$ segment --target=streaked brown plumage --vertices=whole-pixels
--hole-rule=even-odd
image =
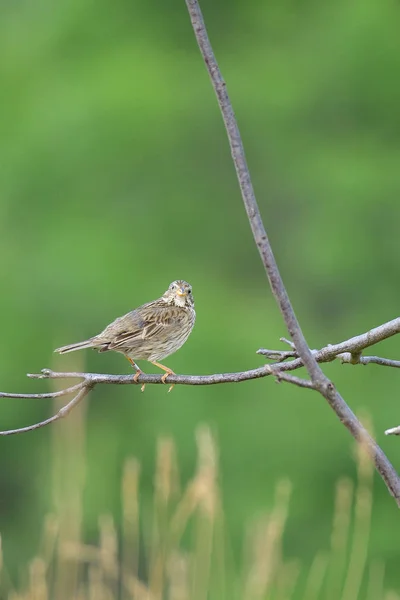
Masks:
[[[174,374],[172,370],[158,362],[176,351],[185,343],[193,328],[195,321],[194,301],[190,284],[182,280],[178,280],[171,283],[166,292],[158,299],[141,306],[114,321],[99,334],[85,341],[56,349],[55,351],[61,354],[87,348],[97,349],[101,352],[112,350],[122,353],[137,371],[134,377],[136,382],[142,372],[136,364],[135,360],[146,360],[167,372],[162,376],[163,383],[169,374]]]

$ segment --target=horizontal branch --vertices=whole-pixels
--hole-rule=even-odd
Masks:
[[[38,399],[55,398],[76,392],[75,396],[53,416],[45,420],[22,428],[0,431],[0,436],[5,436],[32,431],[50,424],[67,416],[76,405],[98,384],[125,385],[163,384],[162,375],[154,375],[141,373],[136,382],[133,375],[118,375],[76,372],[56,372],[49,369],[44,369],[38,374],[27,374],[30,379],[82,379],[79,383],[57,392],[38,394],[16,394],[0,392],[0,398],[17,398]],[[168,375],[168,385],[174,384],[189,385],[209,385],[223,383],[235,383],[272,375],[280,379],[285,379],[274,366],[264,365],[259,368],[242,372],[218,374],[202,376]],[[291,382],[304,387],[310,387],[309,382],[302,383],[300,378],[291,377]]]
[[[37,399],[56,398],[71,394],[75,394],[74,398],[55,415],[40,423],[17,429],[0,431],[0,435],[8,435],[30,431],[49,424],[66,416],[75,405],[83,399],[91,389],[100,384],[112,385],[153,384],[163,384],[162,375],[141,373],[136,383],[131,375],[119,375],[77,372],[56,372],[49,369],[44,369],[38,374],[27,374],[30,379],[81,379],[79,383],[58,391],[34,394],[8,393],[0,392],[0,398],[31,399]],[[316,389],[312,381],[287,374],[286,372],[295,370],[304,366],[302,360],[298,358],[295,350],[285,351],[260,349],[258,353],[275,360],[279,361],[253,369],[240,372],[226,373],[207,375],[169,375],[167,379],[168,385],[209,385],[244,382],[249,380],[263,378],[271,375],[279,381],[286,381],[303,388]],[[377,357],[361,357],[361,350],[400,332],[400,319],[396,319],[364,333],[334,345],[329,345],[319,350],[312,351],[315,358],[318,362],[329,362],[338,357],[343,363],[360,364],[367,364],[371,363],[399,367],[400,361],[396,361]],[[283,338],[281,340],[292,344]]]
[[[85,382],[81,382],[72,386],[59,391],[44,393],[33,394],[15,393],[8,393],[0,392],[0,398],[29,399],[38,399],[55,398],[64,396],[78,391],[83,387],[84,383]],[[28,377],[35,378],[45,378],[42,374],[38,375],[34,375],[28,374]]]
[[[165,382],[162,381],[162,375],[141,373],[135,382],[132,375],[118,375],[94,373],[74,372],[55,372],[49,369],[44,369],[38,374],[28,374],[28,377],[38,379],[80,379],[93,385],[102,384],[120,385],[143,384],[182,385],[211,385],[225,383],[235,383],[267,376],[272,374],[270,365],[264,365],[258,368],[241,372],[226,373],[207,375],[169,375]]]
[[[373,356],[360,356],[358,362],[354,362],[354,358],[350,353],[345,353],[338,356],[343,364],[344,363],[348,362],[352,364],[360,364],[364,365],[371,364],[376,364],[382,366],[386,366],[394,368],[400,368],[400,361],[396,360],[388,359],[383,357]]]

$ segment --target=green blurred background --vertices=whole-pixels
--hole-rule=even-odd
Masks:
[[[87,353],[55,358],[53,348],[96,334],[115,317],[161,294],[176,277],[192,283],[197,311],[197,326],[184,348],[166,362],[178,373],[203,374],[249,369],[264,363],[256,349],[281,347],[278,337],[287,334],[269,289],[245,215],[219,111],[193,35],[184,2],[50,0],[2,2],[0,25],[2,102],[0,152],[0,238],[2,291],[0,297],[0,390],[30,393],[49,389],[46,382],[27,381],[25,374],[48,366],[59,369],[84,368],[98,372],[127,373],[130,368],[120,355]],[[398,274],[400,158],[399,7],[379,0],[325,2],[204,0],[202,4],[208,28],[240,125],[257,196],[281,271],[311,348],[342,340],[397,316],[400,287]],[[247,521],[270,505],[276,480],[288,475],[295,488],[285,539],[285,553],[309,562],[317,549],[328,547],[335,483],[341,475],[355,476],[351,438],[324,401],[312,393],[266,379],[234,385],[176,388],[169,396],[161,386],[148,386],[143,395],[137,387],[98,387],[88,400],[84,528],[87,539],[93,538],[99,513],[112,512],[118,521],[122,462],[132,453],[141,461],[143,501],[151,495],[156,439],[170,433],[176,440],[184,479],[191,474],[195,458],[194,432],[199,423],[210,423],[219,441],[225,513],[234,550],[238,553]],[[0,524],[6,561],[13,575],[36,552],[44,515],[53,508],[51,438],[65,423],[31,433],[0,440]],[[332,364],[324,368],[354,410],[369,410],[380,444],[398,468],[400,448],[397,438],[384,438],[383,429],[399,424],[397,372],[373,366],[364,368]],[[378,476],[374,488],[375,499],[369,555],[385,560],[387,585],[400,586],[398,510]],[[1,400],[1,429],[26,425],[48,416],[54,408],[50,401]],[[399,357],[397,338],[376,349],[385,356]]]

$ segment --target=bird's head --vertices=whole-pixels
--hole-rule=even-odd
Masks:
[[[190,284],[183,280],[177,280],[172,282],[167,290],[164,294],[162,298],[166,303],[182,307],[194,306],[194,302],[192,294],[192,288]]]

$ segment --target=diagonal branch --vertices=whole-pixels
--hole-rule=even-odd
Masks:
[[[257,246],[273,292],[296,350],[304,364],[314,386],[326,399],[340,420],[357,440],[366,444],[378,470],[388,489],[400,508],[400,479],[393,467],[381,449],[356,417],[329,379],[325,376],[314,357],[305,339],[295,314],[281,276],[263,223],[255,196],[240,134],[230,99],[208,36],[198,0],[185,0],[188,10],[196,39],[207,68],[220,108],[226,129],[242,197],[255,242]]]
[[[231,102],[227,90],[226,84],[223,78],[217,62],[208,36],[200,7],[197,0],[186,0],[187,6],[198,45],[206,65],[219,104],[227,134],[238,181],[241,191],[243,201],[254,239],[258,249],[273,292],[284,319],[285,323],[299,355],[302,359],[310,375],[321,388],[326,386],[328,382],[314,358],[301,330],[282,279],[264,226],[256,199],[241,137]]]

